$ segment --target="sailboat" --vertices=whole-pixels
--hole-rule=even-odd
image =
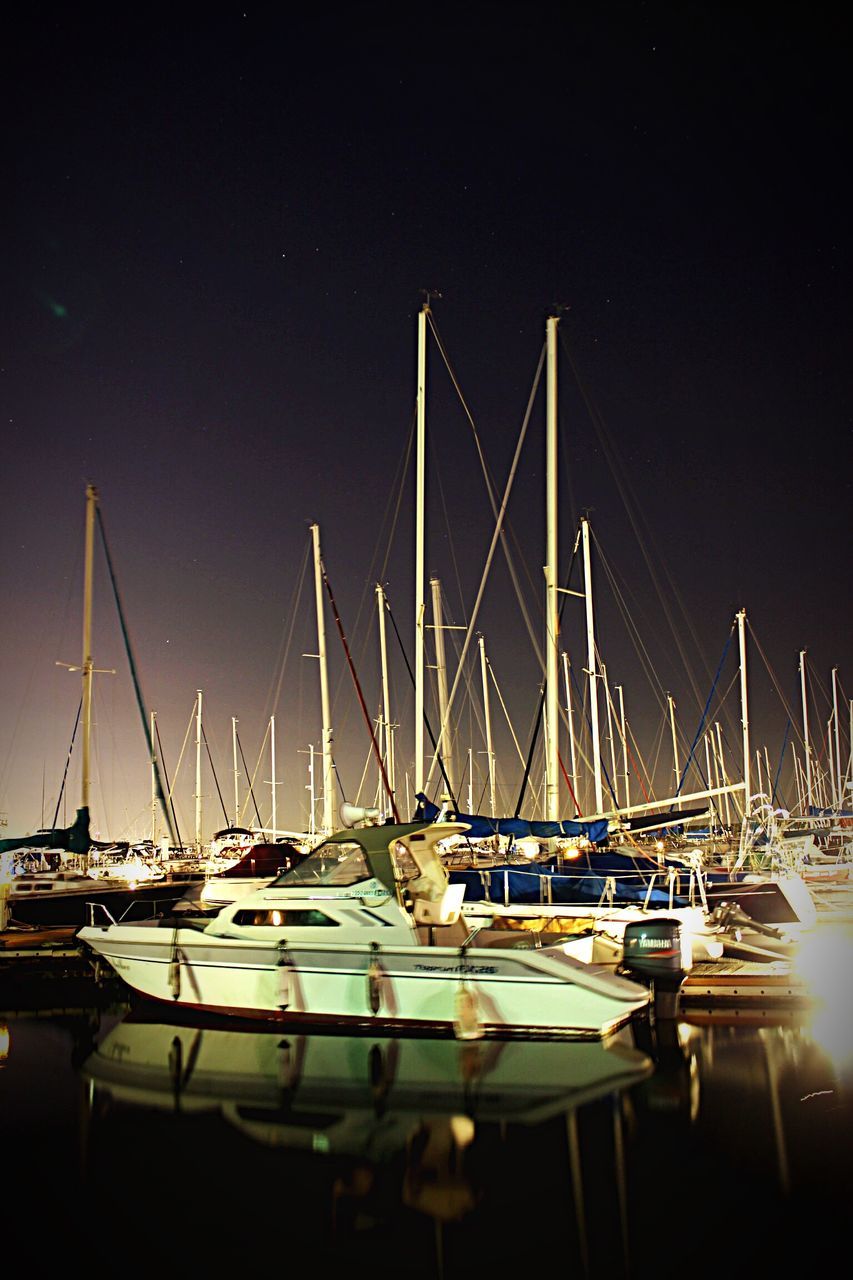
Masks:
[[[86,508],[82,662],[81,667],[83,683],[81,707],[82,753],[81,803],[71,827],[42,830],[31,836],[0,839],[0,931],[14,924],[28,926],[81,925],[89,913],[89,904],[101,904],[113,914],[125,913],[132,904],[147,902],[147,911],[171,907],[187,887],[183,884],[173,886],[160,879],[148,884],[116,875],[90,875],[90,852],[97,843],[91,839],[89,807],[93,662],[92,653],[92,617],[94,534],[98,493],[92,484],[86,486]],[[14,863],[26,849],[53,851],[57,856],[50,861],[68,864],[16,875]]]

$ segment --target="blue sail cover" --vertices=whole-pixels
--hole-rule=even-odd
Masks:
[[[473,838],[487,838],[496,834],[520,838],[533,836],[541,839],[584,836],[594,845],[607,839],[609,828],[608,820],[604,819],[588,822],[567,820],[558,822],[548,821],[530,821],[518,818],[495,819],[477,815],[471,815],[456,811],[452,819],[469,824],[471,829],[467,834]],[[435,821],[441,810],[422,793],[417,793],[418,807],[417,820]]]
[[[641,855],[632,856],[588,850],[569,862],[535,861],[524,867],[516,863],[493,867],[448,870],[450,882],[465,884],[465,900],[472,901],[485,900],[503,904],[540,903],[593,905],[601,901],[612,884],[615,903],[627,904],[647,903],[651,906],[664,908],[670,906],[670,892],[667,880],[654,860]],[[689,872],[681,868],[682,875],[674,887],[673,906],[687,906]],[[652,876],[656,877],[650,892]]]

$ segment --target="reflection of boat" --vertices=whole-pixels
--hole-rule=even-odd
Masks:
[[[461,1115],[479,1120],[534,1124],[640,1081],[654,1070],[652,1060],[632,1046],[630,1033],[623,1029],[606,1042],[506,1041],[458,1042],[448,1039],[314,1035],[283,1038],[280,1032],[238,1031],[134,1021],[133,1014],[115,1027],[86,1062],[83,1076],[118,1102],[192,1114],[214,1111],[250,1137],[265,1144],[333,1153],[389,1153],[402,1145],[417,1123]]]
[[[465,828],[459,823],[412,823],[340,831],[318,846],[304,861],[267,886],[223,908],[211,921],[178,920],[84,928],[77,937],[142,995],[187,1008],[291,1024],[318,1023],[351,1030],[381,1023],[401,1034],[455,1032],[462,1037],[521,1035],[582,1038],[604,1037],[649,1006],[649,989],[582,958],[583,938],[545,945],[533,934],[469,928],[461,918],[462,886],[452,886],[435,844]]]

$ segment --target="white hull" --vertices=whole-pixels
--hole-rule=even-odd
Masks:
[[[109,964],[129,986],[142,995],[181,1008],[291,1024],[384,1025],[400,1031],[451,1031],[488,1036],[521,1034],[573,1038],[597,1038],[608,1034],[648,1006],[648,993],[640,984],[613,976],[612,967],[585,964],[569,955],[572,945],[520,951],[472,946],[461,955],[459,947],[390,945],[375,953],[367,943],[340,946],[292,940],[284,954],[275,943],[207,936],[195,928],[171,930],[143,925],[83,929],[77,936]],[[378,968],[372,979],[369,972],[373,960]]]

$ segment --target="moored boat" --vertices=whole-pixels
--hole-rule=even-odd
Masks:
[[[213,919],[91,925],[79,931],[78,939],[142,995],[185,1009],[281,1023],[309,1024],[353,1030],[380,1024],[401,1034],[455,1034],[463,1038],[515,1035],[583,1039],[600,1039],[648,1009],[650,997],[647,986],[583,959],[583,937],[545,945],[531,934],[468,926],[461,915],[463,887],[451,885],[436,845],[465,828],[463,823],[420,823],[342,830],[319,845],[305,860],[265,887],[223,908]]]

